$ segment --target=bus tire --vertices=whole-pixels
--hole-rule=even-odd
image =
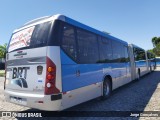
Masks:
[[[106,78],[103,82],[103,92],[102,99],[105,99],[110,97],[112,90],[111,82],[109,78]]]
[[[140,76],[141,78],[140,73],[140,69],[138,69],[138,76],[137,80],[140,80]]]

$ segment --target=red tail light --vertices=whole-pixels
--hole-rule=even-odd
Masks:
[[[47,77],[48,80],[52,80],[54,77],[54,75],[48,74]]]
[[[45,89],[45,94],[48,95],[52,94],[56,94],[60,93],[60,90],[58,88],[57,89],[55,84],[56,82],[56,66],[51,59],[47,57],[46,60],[47,65],[46,74]]]

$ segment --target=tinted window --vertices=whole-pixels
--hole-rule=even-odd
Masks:
[[[148,59],[154,59],[155,57],[155,55],[151,53],[147,52],[147,55]]]
[[[160,62],[160,58],[156,58],[156,62]]]
[[[136,62],[137,61],[142,60],[146,60],[145,51],[143,49],[137,48],[133,48],[134,50],[134,54]]]
[[[71,57],[75,60],[77,59],[76,46],[75,35],[75,31],[73,27],[68,25],[64,25],[63,27],[63,31],[62,46],[63,50]]]
[[[124,62],[129,62],[130,61],[128,51],[128,47],[126,46],[124,46],[125,57]]]
[[[78,47],[79,57],[79,62],[82,63],[94,63],[98,62],[99,57],[98,50],[97,37],[96,35],[86,31],[78,29],[77,32]]]
[[[112,58],[112,51],[111,40],[107,39],[108,38],[99,37],[98,41],[99,43],[99,48],[100,58],[99,63],[104,63],[111,62]]]
[[[147,55],[148,59],[151,59],[151,54],[147,52]]]
[[[125,59],[125,55],[124,50],[125,52],[123,44],[120,43],[116,41],[112,41],[113,57],[113,62],[125,62],[124,57]]]
[[[50,31],[49,27],[50,29],[50,23],[47,22],[47,23],[40,24],[36,26],[34,31],[33,32],[31,39],[30,45],[33,46],[46,45],[47,44],[49,29]]]
[[[47,22],[45,23],[39,24],[35,26],[29,27],[20,31],[17,32],[12,35],[8,48],[8,52],[19,49],[31,48],[38,47],[46,46],[47,45],[49,32],[50,30],[51,22]]]
[[[153,54],[151,54],[151,58],[154,59],[155,57],[155,55]]]
[[[150,62],[155,62],[155,55],[152,53],[147,52],[148,59],[152,61]]]

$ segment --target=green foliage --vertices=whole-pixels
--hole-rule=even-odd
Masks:
[[[4,70],[0,70],[0,77],[5,77],[5,71]]]
[[[157,56],[160,56],[160,37],[153,37],[152,40],[153,46],[154,48],[150,50],[148,50],[149,52],[153,53]]]
[[[153,53],[154,55],[154,53],[153,49],[149,49],[151,50],[148,50],[148,52]]]
[[[0,58],[5,58],[7,49],[7,43],[3,44],[5,45],[0,45]]]
[[[159,43],[160,45],[160,37],[153,37],[152,40],[153,46],[156,47]]]

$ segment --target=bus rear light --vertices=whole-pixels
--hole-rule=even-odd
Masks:
[[[55,78],[54,75],[48,74],[47,77],[48,80],[53,80]]]
[[[50,58],[46,57],[46,65],[47,63],[46,68],[47,68],[46,70],[46,74],[45,89],[45,95],[57,94],[61,92],[60,91],[56,86],[56,66]]]
[[[46,86],[48,88],[50,88],[52,86],[51,83],[47,83]]]
[[[55,68],[51,67],[47,67],[49,68],[47,69],[49,73],[54,72],[55,72]]]

